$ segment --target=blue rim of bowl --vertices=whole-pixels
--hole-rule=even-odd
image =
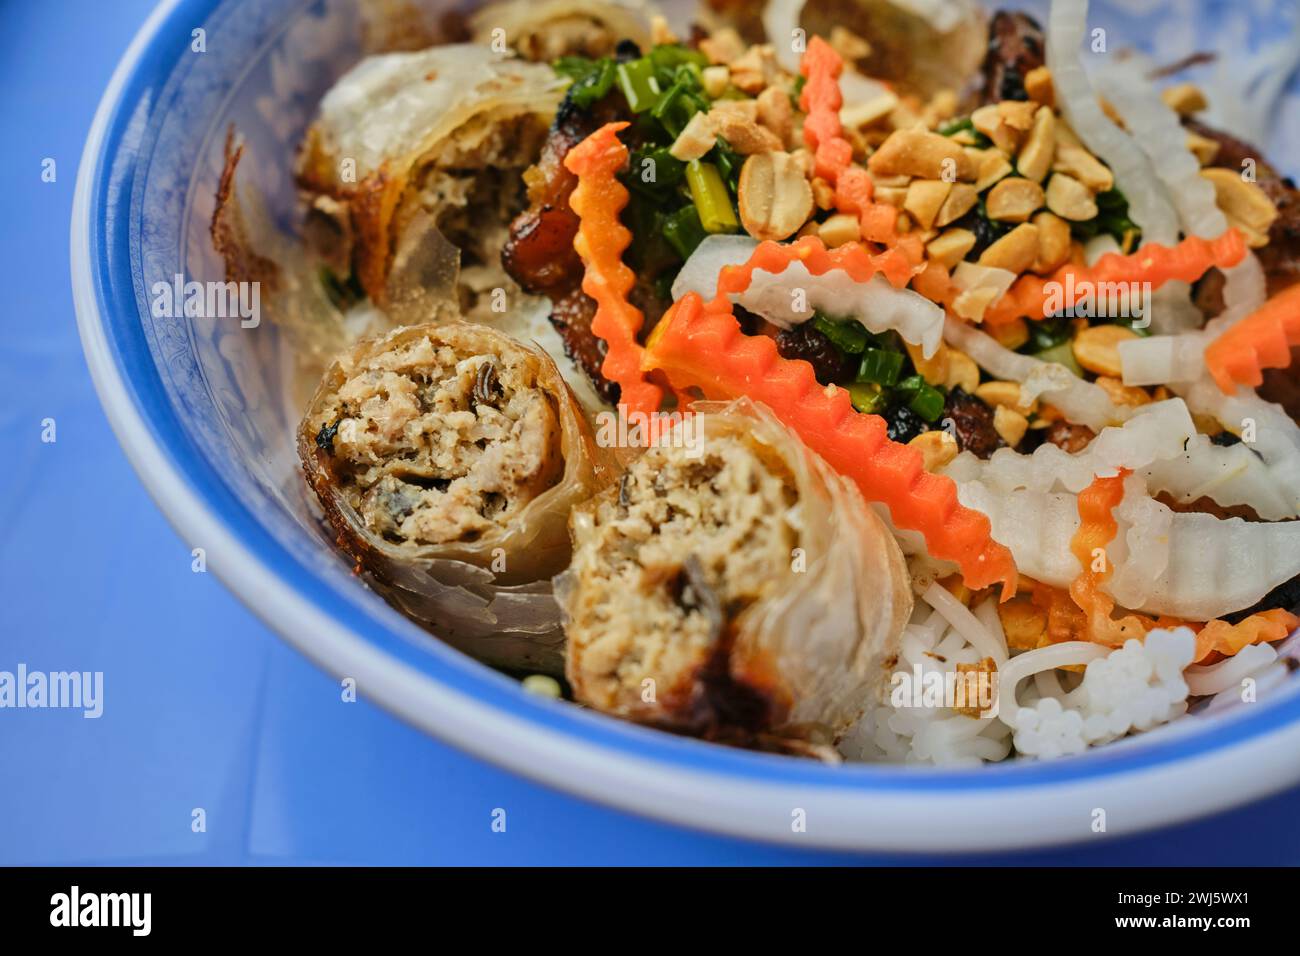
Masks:
[[[842,832],[789,841],[787,815],[781,825],[727,817],[725,806],[787,805],[793,796],[858,800],[863,814],[880,810],[873,797],[898,810],[899,799],[960,801],[993,794],[1043,797],[1079,783],[1096,787],[1196,760],[1208,771],[1215,756],[1245,744],[1290,746],[1300,728],[1300,693],[1294,692],[1201,730],[1135,746],[1105,748],[1062,762],[1019,762],[958,771],[884,765],[824,766],[811,762],[744,752],[663,734],[534,697],[508,679],[431,640],[428,648],[412,644],[395,614],[345,598],[271,536],[209,466],[175,413],[147,346],[139,317],[129,253],[130,189],[136,158],[124,142],[129,122],[146,93],[159,91],[190,40],[190,31],[220,5],[220,0],[167,0],[154,11],[132,42],[103,97],[83,154],[71,227],[73,289],[82,341],[100,399],[123,448],[161,509],[187,540],[218,540],[227,559],[210,556],[210,565],[228,587],[285,638],[334,674],[368,674],[376,702],[463,749],[540,781],[610,804],[690,826],[799,845],[868,849],[938,848],[924,833]],[[1285,761],[1231,795],[1196,801],[1125,829],[1131,832],[1245,802],[1300,779],[1300,761]],[[1055,824],[1018,841],[992,826],[989,838],[945,839],[942,848],[960,850],[1063,842],[1076,837]],[[656,786],[645,775],[677,775],[691,786]],[[609,786],[611,777],[640,782],[621,794]],[[670,791],[685,801],[679,808],[654,802]],[[720,790],[717,794],[697,792],[701,783]]]

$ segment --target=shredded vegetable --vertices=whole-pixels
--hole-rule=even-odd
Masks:
[[[662,389],[645,379],[641,369],[642,348],[636,338],[645,317],[626,298],[636,279],[620,258],[631,242],[631,234],[619,221],[619,213],[627,203],[630,194],[615,176],[627,162],[628,152],[616,135],[629,124],[621,122],[606,124],[572,149],[565,158],[565,166],[579,178],[569,203],[581,222],[573,244],[586,269],[581,288],[597,302],[597,311],[591,322],[592,332],[607,343],[608,349],[601,370],[603,375],[620,386],[620,402],[631,411],[650,412],[658,409],[663,399]]]
[[[819,386],[809,363],[781,358],[771,337],[743,335],[726,298],[719,297],[706,307],[698,295],[689,293],[673,305],[653,333],[647,347],[646,368],[661,370],[677,390],[699,389],[707,398],[732,398],[745,395],[766,405],[831,465],[856,481],[867,500],[885,503],[898,526],[921,531],[933,556],[958,563],[967,586],[978,589],[1001,580],[1004,594],[1011,594],[1018,578],[1009,552],[990,538],[987,518],[959,505],[952,480],[926,472],[918,450],[888,440],[882,418],[853,411],[847,390]]]
[[[1278,293],[1261,308],[1220,335],[1205,350],[1206,367],[1224,393],[1230,395],[1238,384],[1257,388],[1263,382],[1263,368],[1287,368],[1291,362],[1291,347],[1300,344],[1300,284]]]

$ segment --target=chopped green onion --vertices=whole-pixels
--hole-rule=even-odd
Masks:
[[[674,71],[679,67],[685,65],[692,65],[701,70],[709,64],[707,58],[703,53],[678,44],[661,44],[652,48],[649,57],[653,64],[660,69]]]
[[[683,260],[688,259],[707,235],[694,205],[686,205],[677,211],[666,216],[663,227],[663,236],[671,247],[680,255]]]
[[[685,171],[685,164],[671,155],[667,147],[644,147],[632,153],[627,174],[626,181],[630,186],[654,197],[660,197],[677,185],[682,181]]]
[[[914,374],[905,378],[901,381],[897,383],[896,390],[905,396],[910,396],[916,394],[923,387],[927,384],[922,376],[918,374]]]
[[[839,351],[849,354],[861,354],[869,343],[869,334],[858,322],[849,320],[841,321],[830,319],[819,313],[815,313],[812,320],[813,326],[830,340]]]
[[[942,415],[945,404],[945,396],[941,391],[924,382],[908,403],[909,408],[927,422],[934,422]]]
[[[845,386],[850,396],[851,405],[859,412],[873,414],[882,411],[886,404],[885,394],[879,385],[855,382]]]
[[[552,64],[555,72],[572,80],[568,94],[572,102],[580,108],[586,108],[609,93],[615,79],[615,67],[613,59],[605,58],[593,61],[583,57],[572,56],[559,58]]]
[[[676,138],[695,114],[707,108],[707,104],[689,90],[689,84],[679,81],[659,97],[652,110],[651,115],[660,122],[671,137]]]
[[[661,94],[654,73],[654,66],[648,58],[642,58],[621,63],[616,66],[616,79],[632,113],[641,113],[653,107]]]
[[[892,386],[896,384],[902,369],[904,356],[900,353],[876,348],[866,348],[862,355],[862,360],[855,380],[860,383],[873,383],[885,386]]]
[[[734,152],[726,142],[719,137],[713,149],[708,154],[717,165],[720,173],[731,189],[732,193],[737,193],[740,173],[745,158]]]
[[[731,197],[715,165],[699,160],[692,160],[686,167],[686,178],[691,197],[704,230],[709,233],[722,233],[733,232],[739,228],[739,222],[731,202]]]

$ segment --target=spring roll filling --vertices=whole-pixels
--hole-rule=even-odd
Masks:
[[[318,444],[331,449],[333,473],[345,497],[372,533],[398,545],[421,546],[474,541],[491,528],[507,526],[529,502],[559,481],[563,471],[557,414],[549,398],[538,388],[528,365],[493,355],[460,356],[454,348],[421,339],[375,357],[348,377],[322,413]]]
[[[615,493],[606,495],[595,507],[591,535],[579,544],[573,567],[579,574],[581,592],[569,638],[584,645],[577,660],[589,704],[619,711],[641,699],[645,679],[654,680],[669,723],[763,723],[768,715],[759,695],[737,685],[729,669],[728,655],[738,615],[784,588],[799,534],[788,517],[798,498],[785,463],[734,436],[711,437],[703,455],[692,460],[683,449],[653,448],[632,464]]]

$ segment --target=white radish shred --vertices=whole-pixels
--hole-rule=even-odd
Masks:
[[[1162,99],[1150,81],[1142,75],[1133,62],[1109,66],[1098,74],[1099,88],[1119,113],[1128,129],[1141,132],[1131,137],[1150,160],[1151,168],[1166,187],[1184,233],[1208,239],[1217,238],[1228,229],[1227,219],[1218,206],[1214,186],[1200,174],[1201,164],[1187,146],[1187,133],[1178,116]]]
[[[1052,0],[1046,39],[1046,57],[1061,113],[1082,142],[1113,171],[1117,185],[1129,200],[1129,216],[1142,230],[1144,242],[1156,242],[1172,246],[1178,240],[1178,219],[1165,189],[1152,169],[1150,161],[1131,137],[1117,126],[1105,115],[1081,63],[1080,48],[1085,38],[1088,7],[1087,0]]]
[[[808,320],[817,310],[837,319],[855,320],[872,333],[896,330],[905,341],[920,348],[927,359],[937,351],[943,337],[944,313],[941,307],[912,290],[895,288],[880,274],[865,282],[857,282],[843,269],[833,269],[814,277],[802,262],[795,261],[778,274],[756,270],[746,291],[731,296],[732,301],[783,329]],[[758,243],[746,237],[716,236],[705,238],[685,264],[672,285],[674,300],[694,291],[707,300],[716,296],[718,275],[725,266],[746,263]]]

